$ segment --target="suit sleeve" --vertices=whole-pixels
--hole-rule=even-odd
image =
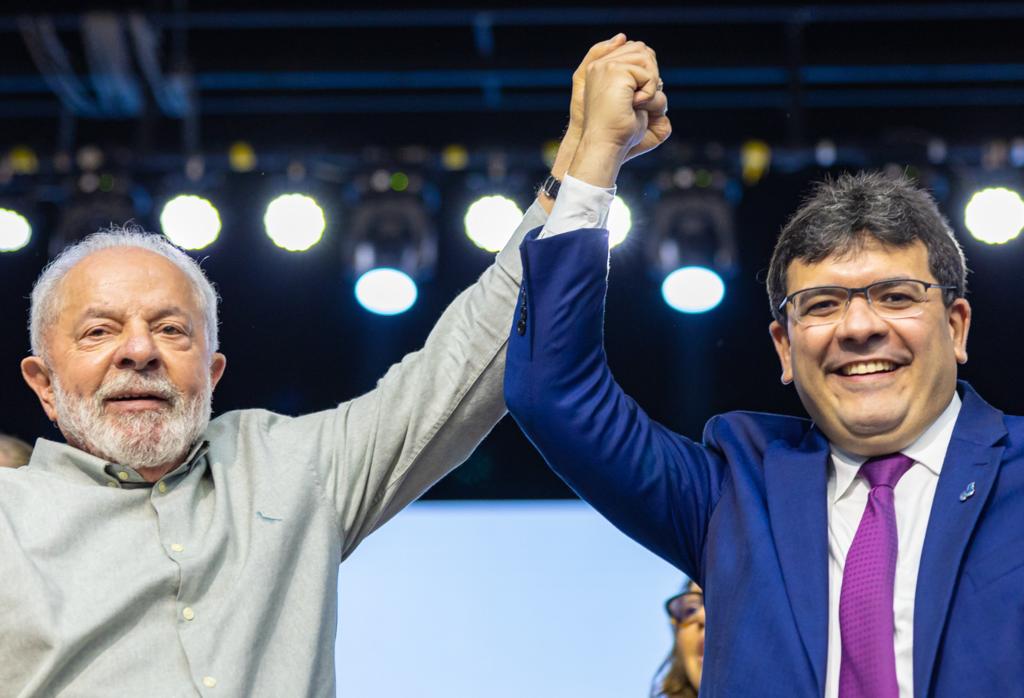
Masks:
[[[608,366],[603,343],[604,300],[607,287],[608,257],[607,233],[602,230],[581,230],[546,239],[527,238],[521,248],[524,276],[508,349],[504,392],[509,411],[549,465],[572,489],[629,536],[693,577],[700,580],[703,543],[713,508],[720,495],[725,469],[719,453],[674,433],[650,418],[616,383]]]

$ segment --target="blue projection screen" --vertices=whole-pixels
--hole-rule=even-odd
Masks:
[[[342,566],[339,585],[340,613],[336,652],[339,697],[354,698],[385,696],[428,698],[562,698],[569,696],[616,698],[647,696],[652,676],[671,646],[671,634],[661,603],[681,587],[683,575],[624,536],[586,505],[573,501],[542,502],[426,502],[413,505],[367,539]]]

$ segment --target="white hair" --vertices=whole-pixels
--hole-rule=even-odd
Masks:
[[[213,286],[197,262],[171,243],[162,235],[150,233],[133,223],[121,226],[115,225],[91,234],[79,242],[66,248],[43,269],[32,290],[29,329],[32,354],[45,358],[44,337],[46,331],[56,320],[60,313],[59,288],[62,280],[73,267],[88,256],[98,251],[115,248],[138,248],[158,254],[172,263],[185,274],[193,288],[200,309],[204,317],[204,331],[208,351],[213,352],[218,349],[218,296]]]

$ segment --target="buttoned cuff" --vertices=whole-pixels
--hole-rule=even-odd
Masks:
[[[617,188],[603,188],[592,185],[566,174],[563,180],[551,213],[539,237],[547,237],[584,228],[605,228],[610,207]]]

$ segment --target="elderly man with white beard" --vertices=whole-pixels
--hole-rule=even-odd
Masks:
[[[330,410],[291,418],[261,410],[232,411],[210,421],[212,393],[227,365],[218,349],[217,294],[195,261],[160,237],[122,229],[101,232],[66,250],[43,271],[32,293],[30,319],[32,355],[22,360],[22,375],[68,443],[39,439],[27,468],[0,469],[0,696],[333,696],[339,563],[368,535],[465,458],[505,412],[502,389],[506,341],[522,274],[518,245],[527,230],[543,227],[551,233],[601,225],[611,193],[565,177],[557,208],[544,224],[556,189],[546,187],[494,264],[446,309],[422,347],[391,368],[373,391]],[[561,177],[575,156],[607,147],[615,129],[601,112],[583,118],[582,97],[587,66],[601,59],[629,66],[644,88],[620,95],[650,127],[628,151],[634,156],[659,145],[669,134],[653,51],[620,35],[593,48],[574,75],[570,125],[551,173]]]

